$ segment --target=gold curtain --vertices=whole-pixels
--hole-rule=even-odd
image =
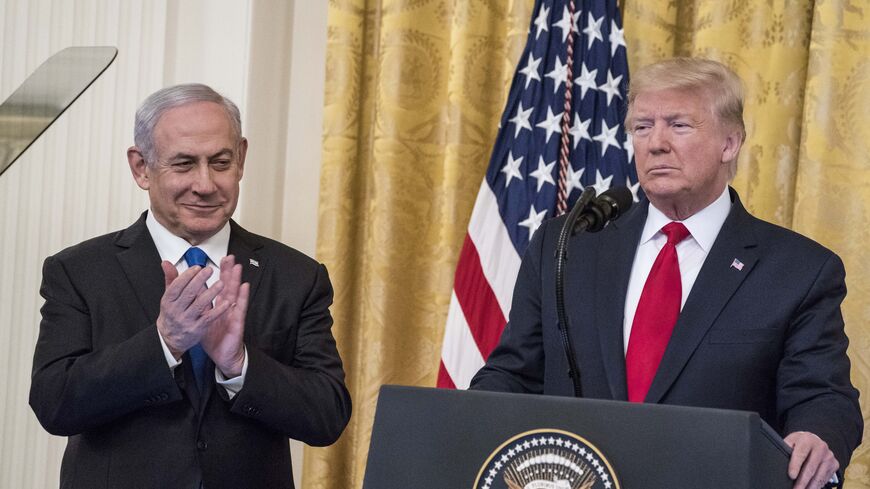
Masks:
[[[455,264],[475,197],[486,168],[510,80],[525,41],[533,0],[330,0],[326,94],[317,257],[329,267],[335,289],[335,331],[354,403],[353,419],[339,442],[330,448],[306,448],[303,484],[306,489],[344,489],[361,487],[378,389],[383,384],[434,385]],[[839,253],[847,266],[849,295],[844,306],[855,383],[863,393],[863,413],[870,413],[870,329],[862,322],[870,319],[870,263],[864,250],[870,234],[870,127],[870,9],[865,0],[622,0],[630,68],[675,55],[697,55],[722,60],[746,80],[748,137],[734,184],[748,208],[758,216],[806,234]],[[847,474],[847,489],[870,489],[870,448],[858,448]]]

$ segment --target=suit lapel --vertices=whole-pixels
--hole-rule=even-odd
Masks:
[[[122,249],[117,254],[117,258],[140,303],[147,318],[150,323],[156,323],[160,310],[160,301],[165,290],[165,279],[160,265],[161,259],[145,223],[146,214],[144,212],[139,220],[121,233],[115,243]],[[189,356],[186,352],[181,366],[177,367],[175,377],[180,388],[185,394],[193,406],[200,406],[200,396],[197,390]]]
[[[143,213],[139,220],[125,230],[121,232],[115,242],[121,249],[116,256],[142,307],[148,321],[155,323],[159,314],[160,300],[165,289],[165,283],[163,273],[160,266],[161,260],[153,241],[145,224],[145,214]]]
[[[701,269],[678,319],[664,356],[644,402],[656,403],[661,401],[730,299],[751,271],[758,260],[757,242],[751,228],[750,216],[743,207],[736,194],[732,191],[733,203],[731,211]],[[735,259],[743,264],[740,268],[732,266]]]
[[[647,216],[647,205],[640,205],[637,210],[625,216],[622,220],[614,221],[601,233],[601,240],[595,251],[596,255],[594,262],[595,272],[592,278],[595,284],[594,302],[592,306],[595,312],[594,319],[601,343],[601,352],[613,400],[627,400],[623,330],[625,295],[634,257],[638,243]]]
[[[228,254],[234,255],[236,263],[241,264],[243,268],[242,277],[242,281],[250,284],[250,290],[249,303],[253,302],[262,274],[261,270],[268,265],[259,252],[263,245],[262,239],[250,233],[231,220],[230,222],[232,231],[229,244]]]

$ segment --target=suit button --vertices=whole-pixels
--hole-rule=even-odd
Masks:
[[[207,442],[203,440],[198,440],[196,444],[197,449],[201,451],[205,451],[207,448]]]
[[[161,401],[164,401],[168,399],[168,394],[164,392],[165,393],[161,393],[159,397]]]

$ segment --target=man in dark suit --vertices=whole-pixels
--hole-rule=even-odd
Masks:
[[[45,300],[34,359],[30,403],[40,422],[51,433],[69,437],[61,469],[61,488],[293,488],[288,437],[314,445],[334,443],[350,418],[351,404],[331,328],[332,291],[325,267],[287,246],[244,230],[230,219],[236,207],[247,147],[236,105],[205,85],[191,84],[162,89],[146,99],[136,114],[135,145],[128,150],[129,166],[138,185],[149,193],[151,209],[129,228],[83,242],[46,259],[41,293]]]
[[[803,236],[750,216],[728,184],[735,174],[738,152],[745,138],[741,80],[730,69],[710,60],[679,58],[648,66],[632,76],[626,125],[632,135],[639,181],[648,199],[598,233],[577,235],[569,244],[566,293],[570,338],[579,368],[584,397],[756,411],[794,447],[788,471],[797,489],[824,486],[840,467],[844,469],[862,436],[863,422],[856,389],[851,384],[847,345],[840,305],[846,293],[844,265],[835,254]],[[554,248],[564,217],[544,224],[534,237],[524,257],[516,285],[509,322],[499,344],[471,383],[472,389],[574,395],[565,351],[557,324],[554,290]]]

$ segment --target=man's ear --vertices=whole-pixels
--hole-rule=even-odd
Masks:
[[[737,130],[733,130],[726,136],[722,151],[722,163],[730,162],[736,159],[743,142],[743,135],[741,131]]]
[[[131,146],[127,151],[127,157],[129,166],[134,179],[139,187],[144,190],[148,190],[150,186],[150,182],[147,170],[147,164],[139,148],[135,146]]]
[[[246,138],[242,137],[239,142],[238,149],[239,153],[238,157],[239,173],[239,181],[242,178],[244,170],[244,166],[246,158],[246,154],[248,147],[248,142]]]

